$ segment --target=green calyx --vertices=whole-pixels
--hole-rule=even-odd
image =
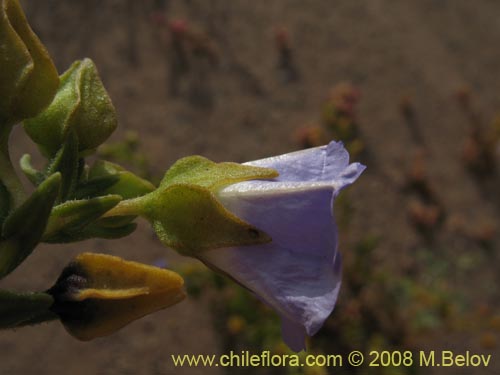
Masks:
[[[223,247],[247,245],[270,242],[271,238],[266,234],[253,226],[243,221],[228,211],[220,204],[209,190],[195,185],[174,185],[164,190],[160,198],[151,200],[146,207],[146,214],[153,221],[153,227],[161,241],[166,245],[186,255],[194,255],[198,252]]]
[[[230,162],[215,163],[206,158],[195,155],[180,159],[167,171],[159,186],[165,187],[177,184],[186,184],[195,185],[206,188],[214,192],[225,186],[246,180],[257,179],[267,179],[277,177],[278,173],[274,169],[257,167]]]
[[[24,121],[24,128],[33,141],[38,144],[43,153],[48,156],[54,156],[66,141],[71,131],[75,132],[77,139],[79,153],[83,155],[93,151],[111,135],[117,126],[117,119],[115,109],[99,77],[94,64],[89,58],[76,62],[60,77],[61,81],[56,96],[48,108],[35,118]]]
[[[199,252],[224,247],[258,244],[270,242],[271,238],[267,234],[240,219],[226,209],[218,200],[215,193],[224,186],[247,180],[273,178],[277,176],[277,171],[270,169],[243,165],[235,163],[215,163],[205,158],[198,156],[190,156],[177,161],[166,173],[158,189],[142,197],[122,202],[106,214],[106,216],[140,214],[152,222],[155,231],[160,239],[165,245],[174,249],[185,255],[194,256]]]

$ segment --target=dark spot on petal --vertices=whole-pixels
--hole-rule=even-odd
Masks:
[[[62,272],[55,285],[50,288],[47,292],[53,296],[55,300],[71,300],[71,296],[77,293],[81,290],[86,288],[88,283],[87,276],[82,267],[78,263],[73,262],[68,265]]]
[[[250,237],[254,239],[260,238],[259,237],[260,235],[259,231],[253,228],[250,228],[248,231]]]
[[[66,280],[66,285],[70,293],[74,291],[75,292],[85,288],[87,283],[87,279],[82,276],[78,275],[70,275]]]

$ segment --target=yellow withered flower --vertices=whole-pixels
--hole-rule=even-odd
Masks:
[[[70,334],[78,339],[85,341],[111,334],[133,321],[151,313],[158,311],[182,301],[185,297],[182,277],[175,272],[131,261],[126,261],[118,257],[103,254],[83,253],[65,268],[54,286],[47,292],[54,297],[55,302],[52,309],[59,316],[61,321]]]

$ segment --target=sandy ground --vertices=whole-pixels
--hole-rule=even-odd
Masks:
[[[398,109],[400,97],[411,95],[428,156],[428,172],[448,213],[474,223],[486,220],[495,224],[497,243],[500,207],[484,194],[460,164],[460,155],[468,124],[453,101],[453,92],[466,83],[476,94],[474,104],[488,122],[500,107],[500,68],[498,51],[500,2],[484,0],[418,1],[372,0],[366,2],[311,0],[306,3],[298,0],[252,1],[194,0],[170,1],[169,18],[184,18],[200,30],[206,31],[216,46],[218,66],[200,65],[184,81],[177,98],[167,94],[169,50],[160,31],[149,19],[152,1],[134,2],[112,0],[58,1],[22,0],[33,27],[47,47],[62,73],[75,58],[92,57],[119,113],[120,125],[112,140],[119,140],[127,130],[137,131],[155,173],[160,174],[179,157],[198,153],[217,161],[230,160],[239,162],[287,152],[297,148],[292,136],[296,128],[319,119],[321,107],[333,85],[347,79],[362,90],[358,121],[371,156],[366,162],[369,168],[349,194],[356,212],[351,234],[376,233],[384,238],[379,257],[409,258],[420,240],[408,222],[399,184],[417,146]],[[77,342],[57,323],[0,333],[0,374],[168,374],[222,374],[220,368],[172,368],[170,353],[220,353],[219,343],[211,323],[210,308],[204,299],[188,301],[134,323],[113,336],[88,343]],[[67,262],[80,251],[100,251],[150,263],[166,255],[173,262],[180,260],[162,247],[145,224],[126,241],[90,241],[64,246],[41,246],[17,271],[2,281],[2,287],[23,290],[47,288]],[[498,254],[489,268],[456,276],[456,288],[464,288],[476,300],[497,306]],[[277,55],[272,31],[279,25],[289,29],[300,81],[284,85],[276,71]],[[445,230],[438,238],[448,255],[479,251],[475,246]],[[14,158],[36,149],[17,128],[11,146]],[[437,347],[456,347],[466,350],[475,338],[449,336],[434,343]],[[205,92],[204,100],[194,100],[192,92]],[[499,355],[490,373],[500,373]]]

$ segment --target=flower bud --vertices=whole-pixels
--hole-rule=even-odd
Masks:
[[[88,58],[81,61],[76,61],[66,72],[61,75],[61,84],[54,99],[48,108],[36,117],[24,122],[25,130],[35,143],[37,143],[44,154],[52,156],[59,150],[66,140],[71,130],[76,133],[79,152],[85,154],[90,153],[106,140],[113,132],[117,125],[117,119],[115,109],[99,77],[94,63]]]
[[[56,283],[48,292],[55,300],[52,310],[58,315],[68,332],[78,339],[85,341],[111,334],[133,321],[146,315],[173,305],[184,299],[183,280],[177,273],[163,269],[134,262],[126,261],[118,257],[101,254],[83,253],[64,269]]]
[[[0,7],[0,93],[0,123],[11,125],[23,119],[35,116],[49,104],[56,93],[59,82],[57,71],[47,51],[30,27],[27,21],[22,9],[17,0],[0,0]]]

